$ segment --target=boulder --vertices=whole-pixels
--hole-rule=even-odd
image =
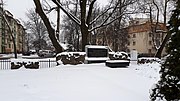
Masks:
[[[32,62],[28,63],[24,63],[24,67],[27,69],[39,69],[39,62]]]
[[[85,57],[85,56],[84,52],[63,52],[61,53],[56,56],[56,60],[59,66],[61,64],[60,62],[61,60],[62,64],[66,65],[67,64],[75,65],[84,63]]]
[[[11,69],[20,69],[18,68],[22,67],[23,64],[20,62],[14,63],[16,62],[11,62]]]

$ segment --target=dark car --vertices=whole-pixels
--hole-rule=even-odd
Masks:
[[[31,52],[27,51],[28,52],[23,52],[22,55],[26,56],[30,56]]]
[[[55,57],[55,55],[56,55],[54,51],[48,50],[39,50],[38,56],[43,57]]]

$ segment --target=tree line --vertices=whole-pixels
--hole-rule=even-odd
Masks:
[[[85,51],[85,45],[89,44],[93,44],[97,43],[96,37],[99,35],[102,37],[103,41],[102,45],[107,45],[108,43],[106,39],[107,37],[112,41],[113,50],[117,51],[118,50],[127,50],[128,39],[127,30],[123,29],[127,24],[133,17],[132,15],[136,15],[141,14],[146,15],[150,20],[152,24],[151,32],[153,36],[152,38],[154,46],[157,51],[156,57],[161,57],[161,53],[167,42],[170,37],[170,34],[166,34],[165,38],[160,45],[156,45],[156,38],[155,34],[158,30],[158,25],[160,22],[160,20],[163,21],[165,27],[167,24],[167,20],[169,19],[169,15],[174,7],[174,0],[147,0],[149,1],[143,0],[111,0],[107,1],[107,5],[102,5],[96,0],[41,0],[33,0],[35,4],[35,10],[29,10],[27,14],[29,20],[24,24],[29,31],[28,33],[29,39],[33,39],[32,37],[36,37],[36,41],[32,42],[34,46],[40,49],[47,45],[46,41],[51,40],[53,46],[54,46],[57,53],[62,52],[63,48],[59,42],[63,40],[59,40],[60,28],[64,34],[64,41],[68,43],[73,45],[77,51]],[[57,11],[56,23],[52,23],[48,16],[48,14],[52,12]],[[63,20],[60,27],[60,10],[64,13]],[[155,21],[155,27],[153,24]],[[46,37],[49,36],[49,38]],[[33,41],[29,40],[27,41]]]
[[[151,32],[154,37],[152,38],[154,46],[157,51],[156,57],[161,57],[161,53],[167,42],[169,38],[169,34],[166,34],[166,36],[160,45],[157,45],[155,40],[156,38],[155,34],[158,30],[158,23],[163,22],[165,27],[167,24],[167,20],[169,19],[169,15],[174,6],[174,0],[147,0],[149,1],[143,0],[109,0],[107,5],[102,5],[96,0],[61,0],[63,1],[57,0],[46,1],[41,2],[40,0],[34,0],[36,7],[36,11],[42,19],[46,27],[53,45],[58,53],[63,51],[63,49],[59,43],[59,41],[53,41],[60,36],[56,37],[59,32],[58,28],[62,30],[63,36],[64,41],[68,43],[73,45],[77,51],[85,51],[85,45],[90,44],[95,44],[97,40],[96,39],[97,35],[101,35],[103,40],[102,46],[103,45],[108,43],[106,39],[108,36],[112,42],[114,51],[121,50],[127,50],[128,39],[127,30],[124,29],[128,22],[132,19],[134,15],[142,14],[147,16],[150,20],[152,24]],[[55,10],[58,11],[57,16],[60,12],[60,8],[64,14],[63,19],[60,26],[60,24],[56,24],[57,26],[55,30],[52,25],[50,21],[47,16],[47,14]],[[57,17],[59,20],[58,16]]]

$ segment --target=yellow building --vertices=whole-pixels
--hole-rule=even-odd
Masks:
[[[156,25],[155,23],[151,24],[151,22],[147,19],[136,19],[130,22],[130,26],[128,27],[128,31],[129,37],[130,35],[128,47],[129,51],[136,50],[137,50],[138,54],[154,56],[155,52],[156,54],[157,48],[159,48],[166,34],[166,30],[167,30],[165,25],[162,23],[158,23],[156,29],[156,33],[155,31],[153,35],[152,29],[154,29]],[[163,51],[162,55],[166,54],[165,53],[165,51]]]
[[[154,56],[157,51],[157,49],[160,45],[164,38],[166,34],[167,28],[166,30],[166,26],[162,23],[158,23],[157,25],[157,27],[155,22],[152,24],[148,18],[135,18],[134,20],[130,21],[128,26],[121,31],[126,31],[125,36],[128,34],[127,39],[127,40],[122,39],[124,38],[124,37],[118,38],[119,35],[114,35],[112,30],[106,30],[106,33],[98,34],[96,37],[96,44],[99,45],[107,45],[113,49],[117,48],[118,45],[118,51],[123,51],[121,50],[119,49],[125,46],[128,49],[124,50],[125,51],[129,53],[134,50],[135,50],[139,53],[138,54],[145,56]],[[154,35],[152,29],[154,30],[155,26],[156,26],[156,32],[154,32]],[[165,50],[164,49],[162,55],[166,54],[165,53]],[[118,43],[117,40],[121,41],[121,44]],[[122,33],[121,34],[122,36]]]

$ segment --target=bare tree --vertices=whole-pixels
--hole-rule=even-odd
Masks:
[[[101,14],[97,15],[95,19],[91,19],[92,17],[93,8],[96,1],[97,0],[89,0],[91,1],[85,0],[79,0],[80,10],[80,19],[75,16],[63,7],[62,4],[61,4],[56,0],[52,0],[64,13],[78,25],[80,26],[82,37],[82,51],[86,50],[85,49],[85,45],[89,44],[88,37],[90,32],[94,31],[96,29],[106,26],[110,24],[116,20],[123,15],[116,16],[114,19],[110,19],[113,14],[117,8],[118,6],[118,2],[117,5],[113,6],[112,7],[111,2],[107,9],[102,12]],[[90,26],[97,21],[101,16],[106,14],[108,11],[111,12],[101,23],[93,27]],[[89,4],[88,8],[87,5],[87,4]],[[125,4],[124,6],[126,6]]]
[[[115,51],[122,50],[120,51],[125,51],[127,50],[128,38],[128,34],[127,29],[125,29],[127,21],[129,21],[129,18],[131,18],[131,14],[135,14],[141,12],[138,7],[137,4],[138,3],[137,0],[118,0],[119,2],[118,6],[115,13],[114,12],[114,16],[117,16],[122,15],[122,16],[118,18],[115,22],[113,22],[111,26],[113,28],[111,28],[113,36],[113,46]],[[114,5],[118,4],[117,3],[117,1],[113,3],[115,4]]]
[[[34,38],[30,37],[32,38],[30,39],[34,41],[31,43],[34,43],[35,40],[37,44],[38,45],[35,45],[38,51],[39,50],[40,50],[44,47],[44,48],[48,45],[43,44],[46,46],[43,46],[44,45],[40,42],[44,42],[40,40],[44,40],[48,41],[47,37],[46,39],[47,31],[47,30],[42,20],[38,14],[33,10],[35,9],[30,9],[26,14],[26,15],[28,19],[28,21],[26,22],[24,22],[24,24],[26,28],[29,32],[28,31],[29,36],[36,36]]]
[[[80,50],[79,47],[80,34],[80,30],[79,26],[68,17],[65,15],[64,14],[61,26],[62,27],[62,31],[64,39],[63,41],[68,43],[69,44],[74,45],[72,46],[76,49],[75,50],[79,51]],[[68,10],[77,17],[79,18],[80,11],[78,5],[78,0],[72,0],[64,2],[63,1],[63,5],[64,5],[66,9],[70,9]],[[69,6],[71,6],[71,10],[70,8]]]
[[[167,20],[167,18],[168,20],[167,15],[171,14],[171,9],[172,11],[174,1],[172,0],[147,0],[149,1],[145,0],[141,0],[141,3],[144,3],[144,7],[143,9],[145,13],[149,15],[150,20],[151,24],[151,29],[152,39],[154,46],[154,47],[156,51],[155,57],[161,58],[161,55],[164,48],[167,42],[170,37],[170,35],[165,33],[167,32],[165,31],[158,32],[163,29],[163,30],[166,29]],[[157,39],[157,33],[161,33],[161,40],[159,39]],[[162,22],[160,21],[163,21],[163,24]],[[162,24],[164,25],[162,26],[161,26]],[[160,25],[161,27],[160,29]],[[162,18],[164,19],[161,19]]]
[[[161,0],[163,1],[159,4],[161,4],[161,9],[160,7],[162,14],[163,12],[163,15],[164,21],[163,21],[166,28],[167,21],[168,17],[167,19],[167,14],[171,13],[168,11],[172,9],[170,8],[168,10],[168,6],[169,7],[174,7],[173,3],[174,5],[174,1],[172,0]],[[167,33],[162,42],[158,50],[157,51],[156,55],[154,56],[160,58],[161,58],[161,55],[163,50],[171,35],[168,33]]]
[[[57,37],[56,34],[55,30],[52,26],[47,16],[44,12],[42,8],[42,6],[40,0],[33,0],[35,4],[36,8],[36,11],[39,15],[43,21],[47,29],[49,36],[50,39],[52,43],[56,50],[56,53],[59,53],[63,51],[63,49],[59,42]]]
[[[156,42],[157,38],[156,40],[157,37],[156,34],[159,33],[159,29],[163,29],[163,28],[165,29],[166,27],[168,17],[167,19],[167,13],[168,11],[170,15],[170,12],[169,12],[171,8],[167,7],[170,6],[174,7],[173,6],[173,1],[171,0],[159,0],[161,1],[156,0],[152,0],[150,6],[151,6],[150,9],[151,7],[150,11],[151,27],[153,37],[152,38],[155,48],[157,51],[155,55],[155,57],[161,58],[161,55],[164,48],[167,42],[171,35],[167,34],[167,32],[166,31],[162,31],[160,32],[161,34],[161,40],[162,38],[161,43],[159,40],[157,44],[157,40]],[[162,28],[159,28],[160,22],[160,16],[164,17],[163,18],[163,24]],[[154,15],[151,13],[155,12],[154,16],[157,18],[155,18],[151,17]],[[152,11],[152,6],[155,9],[153,10]],[[155,25],[154,22],[154,21],[155,21]],[[156,20],[152,20],[154,19]]]

